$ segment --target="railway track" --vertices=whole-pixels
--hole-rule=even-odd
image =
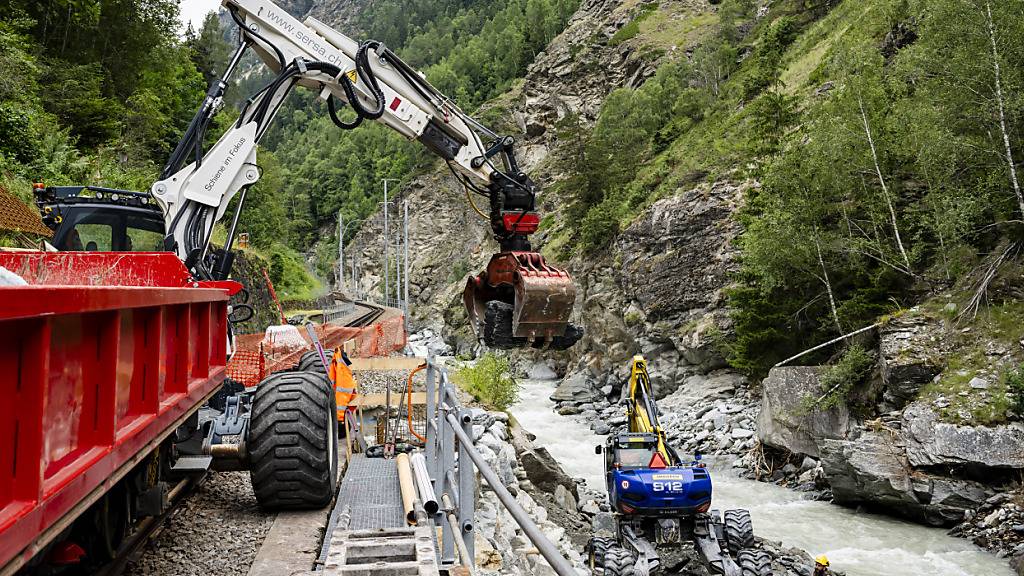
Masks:
[[[347,327],[364,327],[370,325],[380,317],[386,308],[373,304],[361,301],[353,303],[359,307],[363,308],[368,311],[346,324]]]
[[[179,508],[191,493],[206,480],[208,473],[204,473],[184,478],[171,488],[167,495],[170,504],[165,511],[158,516],[146,517],[136,524],[133,531],[120,545],[114,559],[94,572],[94,576],[119,576],[124,573],[132,560],[136,558],[159,533],[164,524]]]

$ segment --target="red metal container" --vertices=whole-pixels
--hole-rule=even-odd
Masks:
[[[11,573],[37,553],[171,433],[221,385],[226,362],[227,300],[239,287],[234,282],[194,282],[176,255],[168,253],[28,253],[0,253],[0,265],[22,276],[31,285],[0,288],[0,573]]]

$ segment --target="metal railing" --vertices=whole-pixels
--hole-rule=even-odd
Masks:
[[[323,309],[323,323],[329,323],[349,316],[355,309],[355,304],[350,302],[344,302],[328,308]]]
[[[540,553],[559,576],[577,576],[571,564],[533,521],[474,446],[473,435],[472,411],[460,405],[455,388],[450,382],[446,371],[430,356],[427,361],[426,382],[426,400],[427,420],[425,450],[426,466],[436,495],[442,504],[434,519],[443,526],[438,561],[445,566],[460,563],[471,570],[474,565],[474,517],[476,504],[475,491],[475,471],[479,471],[480,475]]]

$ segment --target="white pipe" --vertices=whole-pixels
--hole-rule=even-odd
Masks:
[[[411,462],[420,499],[427,514],[433,516],[439,511],[439,507],[435,493],[427,470],[425,458],[421,452],[416,452],[411,457]]]

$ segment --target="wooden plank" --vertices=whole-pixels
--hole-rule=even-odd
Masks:
[[[364,371],[376,371],[399,370],[411,371],[425,362],[424,358],[418,357],[396,356],[394,357],[370,357],[366,358],[354,357],[349,358],[353,364],[349,367],[353,372]]]
[[[351,406],[367,408],[382,407],[386,405],[386,394],[369,394],[365,395],[358,395]],[[426,392],[412,392],[412,405],[426,405]],[[399,401],[405,401],[404,395],[396,392],[392,394],[391,405],[396,406]]]

